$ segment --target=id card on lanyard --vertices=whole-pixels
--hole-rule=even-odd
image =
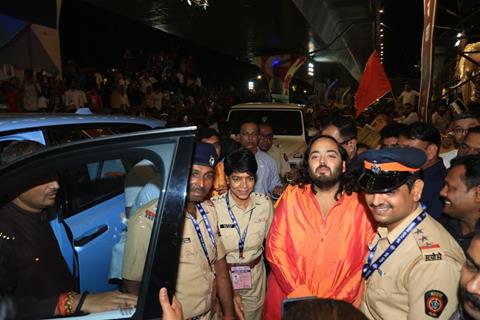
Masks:
[[[231,271],[231,275],[230,275],[232,283],[233,288],[234,290],[247,289],[252,289],[252,277],[251,270],[250,266],[232,266],[230,270]]]
[[[210,268],[212,268],[212,264],[209,255],[207,247],[202,233],[199,225],[195,218],[189,213],[187,213],[187,217],[191,220],[198,237],[199,240],[203,251],[209,264]],[[197,203],[196,207],[200,213],[203,219],[208,233],[211,241],[216,250],[216,242],[214,233],[206,213],[201,204]]]
[[[233,289],[235,290],[248,289],[252,289],[252,274],[250,266],[232,266],[230,270]],[[226,200],[227,210],[239,237],[238,247],[239,255],[240,260],[244,258],[243,254],[245,245],[246,238],[248,231],[249,226],[253,212],[253,207],[250,211],[249,219],[244,231],[242,235],[239,224],[230,206],[229,195],[229,191],[225,198]]]

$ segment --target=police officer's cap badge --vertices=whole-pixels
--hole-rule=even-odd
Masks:
[[[374,161],[372,165],[371,170],[374,174],[379,174],[381,172],[381,168],[380,167],[376,161]]]

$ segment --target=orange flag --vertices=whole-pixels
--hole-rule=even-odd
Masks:
[[[366,64],[365,69],[355,96],[356,118],[363,112],[363,110],[380,98],[392,90],[390,82],[386,75],[382,64],[381,63],[376,51],[374,51],[369,58]]]

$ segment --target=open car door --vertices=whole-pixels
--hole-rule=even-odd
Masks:
[[[51,210],[52,225],[64,257],[78,280],[81,291],[97,292],[115,289],[109,282],[109,271],[112,254],[112,248],[125,228],[125,203],[123,191],[127,177],[136,164],[147,162],[152,166],[159,192],[157,210],[144,269],[144,273],[135,317],[141,319],[156,318],[162,314],[158,301],[158,292],[161,287],[166,287],[170,293],[175,292],[175,287],[180,245],[179,235],[183,222],[183,215],[195,138],[195,127],[188,128],[153,130],[82,141],[44,149],[40,152],[0,167],[0,177],[2,184],[0,191],[0,205],[4,205],[33,186],[36,181],[43,181],[47,177],[57,176],[60,187],[57,203]],[[111,314],[107,317],[117,318]],[[69,252],[66,243],[71,247]]]

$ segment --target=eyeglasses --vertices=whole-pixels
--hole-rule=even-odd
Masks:
[[[454,130],[453,130],[455,134],[466,134],[468,132],[469,128],[463,129],[465,128],[454,128]]]
[[[352,138],[346,140],[340,143],[340,145],[344,146],[348,144],[349,142],[355,138],[356,137],[352,137]]]

